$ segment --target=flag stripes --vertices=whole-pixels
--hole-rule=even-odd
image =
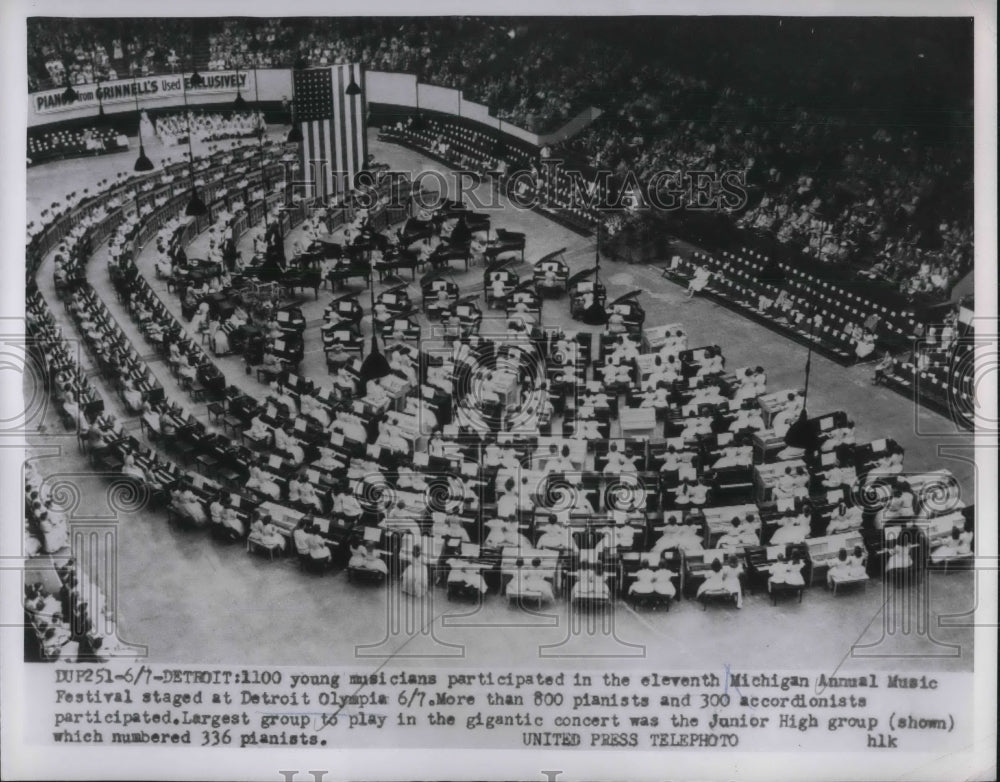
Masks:
[[[355,175],[363,168],[367,157],[367,149],[364,83],[360,64],[346,64],[298,71],[294,75],[294,99],[295,121],[299,123],[303,138],[299,157],[300,169],[306,184],[307,192],[326,200],[352,189]],[[362,90],[361,96],[350,96],[345,93],[352,76]]]

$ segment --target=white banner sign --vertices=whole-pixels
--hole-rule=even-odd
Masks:
[[[204,83],[197,87],[192,86],[189,74],[170,74],[104,82],[99,84],[73,85],[78,98],[70,104],[63,99],[64,88],[34,93],[29,96],[36,114],[48,114],[91,107],[95,109],[99,106],[98,89],[100,93],[100,101],[106,106],[124,103],[134,103],[137,94],[141,104],[153,100],[181,100],[185,84],[190,95],[236,92],[238,88],[252,97],[254,87],[253,71],[219,71],[203,73]]]

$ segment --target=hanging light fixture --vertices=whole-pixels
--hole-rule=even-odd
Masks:
[[[502,157],[505,151],[505,146],[502,139],[503,129],[503,123],[502,119],[499,115],[499,109],[497,110],[498,120],[498,134],[493,146],[493,156],[498,158]]]
[[[191,126],[186,93],[186,83],[183,89],[183,96],[188,134],[189,160],[189,176],[191,187],[191,196],[185,208],[185,215],[192,217],[199,217],[207,214],[207,208],[204,202],[200,198],[195,186],[194,169],[194,161]],[[192,85],[196,85],[194,77],[198,75],[196,71],[192,74],[191,81]],[[200,76],[198,78],[203,82]]]
[[[76,101],[78,97],[77,92],[73,88],[69,81],[69,77],[67,74],[67,85],[65,90],[62,95],[63,103],[70,104]]]
[[[372,327],[371,345],[370,350],[363,362],[358,375],[366,392],[370,381],[376,381],[389,375],[391,370],[388,361],[381,352],[378,345],[377,330],[374,315],[375,308],[374,279],[371,266],[371,238],[369,235],[367,253],[368,257],[369,275],[370,307]]]
[[[134,172],[147,172],[154,169],[154,165],[145,152],[142,134],[141,118],[138,99],[138,93],[134,71],[133,74],[133,91],[138,121],[138,134],[140,146],[139,155],[134,166]]]
[[[607,323],[608,319],[608,314],[600,300],[599,293],[600,281],[599,277],[600,267],[600,247],[601,227],[599,222],[596,229],[595,267],[594,290],[593,300],[590,306],[585,309],[582,315],[583,322],[589,325],[603,325]]]
[[[415,79],[415,114],[409,127],[413,130],[420,130],[423,126],[423,119],[420,111],[419,94],[419,79]]]
[[[237,87],[237,94],[233,104],[234,108],[241,110],[245,108],[246,102],[242,95],[240,86],[239,77],[240,73],[238,60],[235,66],[235,68]]]
[[[352,97],[360,95],[362,91],[355,79],[353,66],[350,71],[350,80],[348,85],[345,89],[345,95]]]
[[[292,92],[291,123],[292,126],[286,138],[286,142],[298,144],[303,142],[303,137],[300,125],[296,122],[295,111],[295,102],[296,98],[295,85],[295,74],[293,71]],[[297,72],[305,69],[307,64],[304,58],[300,55],[294,64],[293,69]]]
[[[815,317],[816,303],[814,298],[810,310],[810,325],[809,340],[805,370],[805,379],[802,408],[798,418],[789,427],[785,435],[784,441],[789,447],[799,449],[809,453],[816,451],[819,446],[818,432],[809,422],[809,418],[806,407],[808,396],[811,368],[811,359],[813,348],[813,340],[815,325]]]

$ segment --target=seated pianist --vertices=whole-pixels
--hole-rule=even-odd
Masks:
[[[734,550],[743,548],[749,546],[755,546],[760,544],[756,530],[749,523],[745,524],[738,516],[732,519],[732,529],[723,534],[716,544],[717,548]]]
[[[697,590],[697,597],[701,597],[707,594],[724,594],[733,595],[736,599],[736,608],[742,608],[742,590],[739,578],[741,568],[734,556],[730,557],[724,566],[718,559],[714,559],[710,567],[710,572]]]
[[[772,488],[772,495],[775,500],[792,499],[809,494],[791,465],[784,467],[784,471],[774,484]]]
[[[340,413],[331,426],[331,432],[335,434],[338,433],[349,439],[359,443],[367,443],[368,435],[361,420],[356,416],[348,414]]]
[[[290,416],[295,416],[298,411],[298,404],[293,396],[283,387],[278,384],[277,381],[272,380],[269,385],[269,391],[268,400],[284,407]]]
[[[696,439],[700,435],[708,435],[712,433],[712,418],[709,416],[693,416],[684,419],[684,427],[680,435],[684,440],[688,441]]]
[[[619,385],[630,386],[632,382],[631,377],[631,365],[623,362],[617,358],[612,358],[600,370],[605,388],[610,388]]]
[[[616,475],[624,472],[631,473],[637,472],[635,461],[637,457],[630,457],[618,450],[618,443],[612,442],[609,446],[609,450],[607,456],[607,462],[602,473],[606,475]]]
[[[289,501],[311,508],[314,512],[322,513],[323,509],[322,502],[314,487],[305,473],[295,476],[293,475],[289,482]]]
[[[378,436],[375,442],[375,446],[380,446],[399,453],[409,455],[411,450],[410,444],[402,435],[401,430],[397,427],[383,423]]]
[[[800,396],[794,392],[789,392],[783,407],[774,416],[771,422],[771,427],[774,437],[783,438],[787,432],[791,424],[797,419],[802,408],[802,401]]]
[[[414,512],[408,509],[404,501],[400,499],[388,511],[384,518],[379,522],[378,526],[404,535],[409,534],[418,539],[422,537],[422,532],[414,517]]]
[[[304,394],[300,398],[300,409],[301,415],[313,420],[320,424],[324,428],[328,427],[332,420],[330,413],[326,406],[312,395]]]
[[[623,335],[627,330],[624,314],[616,308],[609,314],[607,322],[605,326],[606,333]]]
[[[834,489],[847,486],[847,490],[855,484],[857,480],[857,474],[855,466],[843,466],[845,467],[832,466],[825,470],[816,472],[816,477],[819,478],[822,486],[827,489]]]
[[[300,441],[292,434],[294,428],[290,420],[281,427],[276,427],[274,431],[274,445],[275,449],[287,455],[295,465],[300,465],[304,460],[305,454]]]
[[[643,387],[647,389],[656,388],[662,385],[668,387],[680,377],[680,366],[673,355],[668,356],[665,361],[661,355],[656,355],[653,360],[653,369],[647,377],[642,382]]]
[[[631,550],[635,543],[635,539],[638,532],[636,528],[628,524],[628,518],[626,513],[622,511],[613,511],[613,517],[614,525],[602,528],[597,531],[603,536],[598,545],[599,550],[606,550],[614,552],[620,549],[625,550]]]
[[[805,588],[805,583],[802,573],[805,564],[798,554],[794,554],[791,560],[787,560],[783,553],[779,553],[776,562],[770,565],[769,569],[768,592],[773,592],[774,586],[783,586]]]
[[[284,365],[280,358],[274,353],[272,347],[268,346],[264,351],[261,366],[262,369],[273,374],[279,373],[284,370]]]
[[[457,589],[463,593],[467,593],[483,595],[487,594],[488,588],[479,568],[471,567],[464,560],[456,559],[450,559],[446,563],[450,569],[447,580],[448,590]]]
[[[525,567],[523,559],[517,558],[515,562],[516,570],[506,589],[506,598],[511,599],[531,599],[546,602],[554,602],[554,595],[552,585],[541,568],[541,559],[535,556],[530,563],[530,567]]]
[[[869,481],[881,476],[892,475],[897,475],[902,472],[904,454],[903,449],[897,446],[891,446],[884,454],[873,461],[865,480]]]
[[[747,430],[760,431],[766,429],[761,410],[757,407],[751,407],[747,408],[742,408],[738,410],[735,417],[730,426],[730,431],[738,432]]]
[[[333,381],[334,387],[341,399],[350,399],[356,396],[358,392],[358,385],[356,376],[349,371],[346,365],[341,365],[338,369]]]
[[[192,523],[199,526],[209,523],[209,517],[201,501],[189,486],[180,486],[171,492],[171,505],[178,514]]]
[[[600,422],[595,418],[596,412],[593,407],[581,407],[577,411],[577,419],[576,424],[575,437],[579,439],[594,440],[604,439],[600,426]]]
[[[634,340],[628,338],[624,335],[619,335],[608,357],[617,359],[621,362],[631,362],[638,358],[640,354],[639,349]]]
[[[389,360],[390,369],[403,374],[411,385],[415,385],[417,381],[417,375],[413,360],[405,351],[397,350],[392,353]]]
[[[264,513],[257,516],[252,522],[248,539],[248,545],[253,544],[270,551],[279,550],[284,547],[284,539],[273,523],[269,514]]]
[[[589,564],[585,564],[577,571],[575,582],[571,591],[571,601],[604,602],[610,600],[610,590],[605,577],[598,574]]]
[[[244,433],[246,437],[255,441],[262,441],[267,444],[270,444],[272,436],[272,428],[262,420],[260,411],[251,421],[251,426]]]
[[[721,394],[719,387],[715,385],[700,385],[694,391],[691,397],[688,401],[682,408],[682,414],[686,416],[690,416],[697,413],[701,405],[707,404],[718,405],[728,400]]]
[[[185,379],[192,383],[196,380],[198,367],[197,361],[193,358],[191,352],[181,356],[178,366],[178,373],[180,377]]]
[[[848,507],[842,499],[838,504],[831,515],[825,534],[830,535],[858,529],[862,526],[862,511],[860,507],[854,506]]]
[[[974,536],[974,521],[968,518],[961,529],[955,525],[952,529],[950,537],[944,542],[932,549],[930,556],[931,561],[936,564],[951,558],[971,555]]]
[[[386,564],[371,542],[367,542],[352,549],[352,553],[348,563],[348,569],[380,574],[383,576],[388,576],[388,569]]]
[[[842,445],[853,445],[856,443],[854,422],[850,422],[847,426],[831,430],[825,433],[820,448],[820,452],[831,452]]]
[[[346,519],[352,522],[358,520],[362,516],[363,510],[359,502],[352,492],[346,491],[342,487],[334,492],[332,511],[334,516]]]
[[[305,545],[307,554],[311,562],[316,563],[324,567],[328,566],[332,561],[332,554],[325,538],[321,533],[319,525],[315,524],[309,516],[303,518],[301,522],[307,531],[302,541]]]
[[[274,500],[280,500],[281,494],[280,486],[275,482],[271,473],[264,471],[258,461],[254,461],[249,468],[249,476],[244,487],[253,492],[257,492],[268,496]]]
[[[635,572],[635,580],[629,588],[628,595],[633,596],[645,596],[656,595],[671,599],[676,596],[676,588],[671,580],[679,575],[667,567],[660,567],[655,570],[650,569],[647,565]]]
[[[609,409],[611,401],[609,395],[603,391],[594,391],[586,390],[581,397],[581,406],[594,408]]]
[[[569,528],[561,516],[565,514],[553,514],[548,517],[547,522],[539,526],[537,530],[540,534],[536,542],[536,548],[563,551],[576,550],[577,546]]]
[[[107,447],[113,442],[124,438],[125,435],[123,427],[115,428],[115,419],[109,415],[98,416],[98,417],[89,428],[87,432],[88,444],[92,452],[97,452]]]
[[[752,369],[748,368],[737,378],[738,386],[734,393],[733,399],[734,403],[739,403],[756,397],[766,392],[766,376],[762,367],[757,367]]]
[[[435,521],[432,526],[432,536],[444,540],[456,540],[462,543],[466,543],[470,542],[470,537],[457,514],[444,514],[443,520]]]
[[[809,537],[811,517],[806,504],[796,515],[781,518],[778,522],[779,526],[773,533],[768,544],[774,546],[792,543],[802,543]]]
[[[696,553],[703,550],[703,542],[701,532],[695,524],[681,524],[678,520],[678,515],[672,514],[667,516],[661,536],[655,543],[651,551],[658,556],[661,552],[669,550],[680,550],[687,554]]]
[[[521,550],[528,550],[532,547],[525,537],[520,533],[515,515],[511,514],[503,518],[492,519],[483,525],[490,530],[484,542],[484,546],[488,548],[496,548],[515,547]]]
[[[724,371],[724,361],[720,349],[709,347],[705,349],[704,357],[700,365],[696,374],[697,377],[721,373]]]
[[[863,580],[868,578],[865,558],[863,550],[860,546],[856,546],[851,556],[844,547],[839,550],[837,557],[829,567],[827,573],[827,586],[831,587],[840,582]]]

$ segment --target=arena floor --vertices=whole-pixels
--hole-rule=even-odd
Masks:
[[[967,614],[976,604],[974,573],[930,574],[927,586],[930,634],[886,631],[902,608],[897,594],[875,579],[865,590],[834,597],[818,585],[807,591],[801,604],[784,601],[773,607],[765,593],[746,597],[743,609],[702,608],[693,601],[680,601],[667,612],[639,613],[617,601],[611,627],[572,626],[564,601],[544,616],[525,616],[494,595],[479,610],[446,602],[440,589],[424,607],[390,604],[388,591],[348,584],[342,571],[322,577],[300,572],[294,561],[271,562],[249,555],[240,547],[219,545],[204,534],[179,531],[167,525],[165,512],[118,514],[118,621],[123,640],[147,646],[151,661],[176,663],[354,665],[375,669],[390,659],[407,667],[434,665],[438,656],[448,657],[448,666],[526,665],[587,668],[589,659],[621,656],[620,668],[668,665],[673,669],[806,669],[833,672],[897,669],[972,670],[972,631]],[[966,502],[974,502],[975,475],[970,435],[957,433],[951,422],[872,382],[871,366],[843,367],[814,355],[808,409],[814,415],[843,408],[856,423],[859,442],[891,436],[905,448],[905,469],[916,473],[947,467],[957,476]],[[721,344],[728,366],[763,365],[770,390],[802,386],[806,349],[705,299],[685,301],[683,290],[663,279],[655,266],[604,263],[601,274],[612,298],[640,288],[649,326],[681,321],[687,329],[690,345]],[[136,151],[51,164],[27,170],[29,221],[72,184],[78,188],[131,170]],[[566,260],[573,271],[593,264],[594,243],[533,212],[518,211],[506,204],[491,216],[494,225],[528,233],[527,265],[557,248],[567,247]],[[102,247],[88,266],[89,280],[163,384],[169,398],[188,401],[163,362],[153,355],[112,295]],[[46,412],[47,433],[33,440],[42,473],[84,473],[89,467],[52,411]],[[300,302],[307,321],[305,358],[300,374],[323,381],[327,374],[318,331],[331,292],[322,289],[317,302],[308,291]],[[372,133],[369,151],[394,169],[416,171],[436,165],[414,152],[378,142]],[[82,497],[74,517],[80,520],[108,513],[101,482],[79,477]],[[260,398],[264,387],[243,371],[241,359],[217,359],[229,382]],[[53,291],[50,259],[39,270],[39,287],[68,336],[74,331]],[[112,412],[140,437],[138,418],[128,416],[95,370],[90,376]],[[570,319],[566,299],[545,302],[544,324],[586,329]],[[180,303],[153,274],[152,255],[146,252],[137,262],[166,303],[179,317]],[[481,267],[454,274],[463,291],[482,287]],[[418,630],[389,630],[389,617],[401,616]],[[146,151],[158,165],[168,152],[152,144]],[[207,423],[206,403],[185,405]],[[188,255],[195,258],[208,239],[203,234]],[[870,645],[862,659],[851,654],[854,645]],[[929,665],[927,655],[942,658]]]

